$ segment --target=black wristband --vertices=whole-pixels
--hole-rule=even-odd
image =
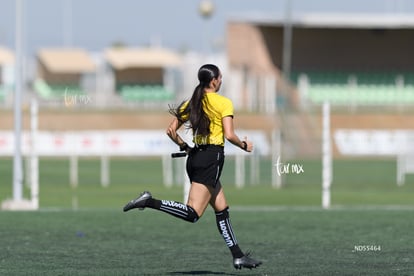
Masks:
[[[242,147],[243,150],[247,151],[247,146],[248,146],[246,142],[244,141],[242,141],[243,146]]]
[[[182,151],[186,151],[188,148],[189,147],[187,143],[185,142],[179,146],[181,152]]]

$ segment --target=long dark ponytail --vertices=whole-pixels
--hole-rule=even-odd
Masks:
[[[199,135],[206,136],[210,134],[210,120],[206,114],[203,100],[204,96],[204,90],[209,87],[210,81],[219,77],[220,72],[218,67],[212,64],[205,64],[200,68],[198,72],[198,76],[199,84],[195,88],[189,103],[182,108],[185,102],[181,103],[178,108],[169,111],[174,115],[182,122],[186,121],[190,121],[190,127],[193,131],[194,135]],[[182,119],[186,117],[186,120]]]

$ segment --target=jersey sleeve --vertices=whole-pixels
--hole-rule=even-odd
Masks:
[[[223,104],[223,108],[221,114],[222,118],[229,116],[233,117],[234,113],[233,103],[228,99],[226,99]]]

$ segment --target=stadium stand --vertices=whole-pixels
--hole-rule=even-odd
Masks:
[[[351,104],[366,105],[374,105],[379,104],[383,105],[402,104],[410,104],[414,103],[414,86],[412,85],[413,79],[412,74],[408,72],[394,73],[396,72],[321,72],[297,73],[292,75],[292,81],[298,84],[300,90],[308,90],[303,92],[307,100],[318,105],[324,101],[328,101],[335,105],[347,105]],[[308,83],[301,86],[300,78],[304,78],[304,81]]]
[[[158,102],[169,101],[174,98],[173,84],[166,81],[166,68],[175,67],[179,65],[181,61],[180,57],[175,53],[165,49],[155,48],[112,48],[105,51],[105,56],[114,73],[115,79],[115,89],[124,101],[129,102]]]
[[[276,76],[279,90],[278,95],[285,93],[292,105],[320,104],[323,100],[329,101],[334,105],[359,105],[363,106],[392,105],[408,105],[414,103],[414,65],[407,57],[411,56],[413,42],[414,20],[409,15],[390,15],[386,17],[372,14],[318,13],[292,14],[291,23],[292,39],[287,48],[288,43],[284,43],[286,27],[284,16],[259,17],[254,14],[231,17],[228,28],[228,51],[230,68],[243,69],[247,74],[272,73]],[[283,66],[284,51],[288,49],[291,56],[288,73]],[[306,74],[308,82],[305,88],[296,86],[300,74]],[[290,88],[285,83],[289,76],[292,81]]]
[[[44,99],[53,99],[61,97],[66,94],[70,94],[83,95],[87,93],[82,87],[81,83],[82,75],[88,73],[93,73],[95,69],[95,66],[93,61],[86,51],[79,49],[72,49],[63,48],[59,49],[42,49],[38,54],[38,74],[37,78],[33,83],[33,88],[40,97]]]
[[[139,102],[144,101],[171,101],[174,97],[174,93],[161,85],[121,85],[118,90],[122,98],[126,101],[132,101],[130,102],[137,101]]]
[[[347,119],[347,128],[383,128],[390,117],[391,123],[387,128],[392,129],[412,128],[413,124],[404,119],[412,119],[411,113],[414,102],[414,63],[410,60],[414,39],[414,21],[412,16],[401,14],[382,15],[358,13],[325,13],[295,13],[291,15],[289,25],[284,14],[267,16],[250,13],[235,15],[229,19],[227,30],[227,50],[229,71],[241,72],[237,88],[243,100],[238,108],[249,110],[251,85],[248,80],[264,75],[273,75],[276,80],[277,101],[283,96],[283,105],[278,104],[276,117],[284,140],[283,154],[294,157],[317,156],[320,152],[321,131],[320,104],[325,101],[330,101],[333,131],[338,127],[344,126],[335,118],[344,115]],[[257,86],[254,96],[260,95],[261,86]],[[393,112],[404,114],[395,119]],[[304,75],[300,82],[299,75]],[[291,36],[290,42],[285,40]]]
[[[41,98],[46,99],[51,99],[63,97],[65,95],[82,95],[86,94],[86,92],[80,88],[80,86],[72,84],[50,85],[47,83],[42,79],[36,79],[34,82],[33,87],[34,89]]]

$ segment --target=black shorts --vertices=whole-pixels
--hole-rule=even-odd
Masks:
[[[219,180],[223,168],[224,162],[224,147],[216,145],[200,145],[193,148],[190,152],[187,160],[186,169],[191,182],[195,182],[203,184],[215,188]]]

